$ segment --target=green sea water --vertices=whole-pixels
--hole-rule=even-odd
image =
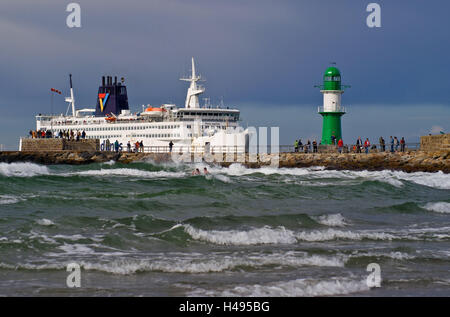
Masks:
[[[236,164],[226,168],[208,165],[209,175],[191,176],[195,167],[202,169],[205,165],[155,164],[151,162],[124,164],[110,162],[81,166],[46,166],[29,163],[0,163],[0,295],[60,296],[317,296],[450,295],[450,175],[441,173],[410,173],[387,171],[331,171],[318,168],[277,169],[273,168],[248,169]],[[77,263],[81,268],[81,288],[69,288],[66,283],[68,263]],[[377,263],[381,270],[381,286],[372,288],[367,285],[369,263]]]

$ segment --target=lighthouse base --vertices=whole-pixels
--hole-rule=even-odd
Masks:
[[[323,118],[323,124],[321,144],[324,145],[328,145],[332,144],[332,137],[334,134],[336,145],[338,140],[342,138],[341,117],[346,113],[344,112],[319,112]]]

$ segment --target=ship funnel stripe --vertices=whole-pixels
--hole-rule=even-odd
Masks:
[[[100,108],[103,113],[104,106],[106,105],[109,95],[109,93],[99,93],[98,95],[100,104]]]

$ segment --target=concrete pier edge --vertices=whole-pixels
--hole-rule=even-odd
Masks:
[[[159,163],[176,162],[186,164],[201,162],[227,167],[235,163],[241,164],[249,168],[256,168],[267,166],[286,168],[295,168],[321,166],[326,169],[347,170],[396,170],[408,172],[437,172],[450,173],[450,150],[443,150],[439,151],[416,151],[391,153],[387,152],[377,153],[347,153],[343,154],[333,153],[287,153],[259,155],[255,158],[251,159],[248,154],[240,154],[230,155],[227,161],[223,162],[223,154],[215,157],[199,155],[193,155],[189,156],[177,154],[163,153],[142,153],[86,151],[10,151],[0,152],[0,162],[8,163],[19,162],[29,162],[46,165],[61,164],[77,165],[95,163],[102,163],[113,161],[126,164],[134,162],[148,162]],[[189,157],[188,161],[182,161]]]

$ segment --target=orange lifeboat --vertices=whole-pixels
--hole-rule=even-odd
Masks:
[[[107,122],[114,122],[116,121],[116,117],[108,115],[107,116],[105,119]]]
[[[141,115],[154,116],[162,116],[165,111],[166,113],[166,109],[162,108],[148,106]]]

